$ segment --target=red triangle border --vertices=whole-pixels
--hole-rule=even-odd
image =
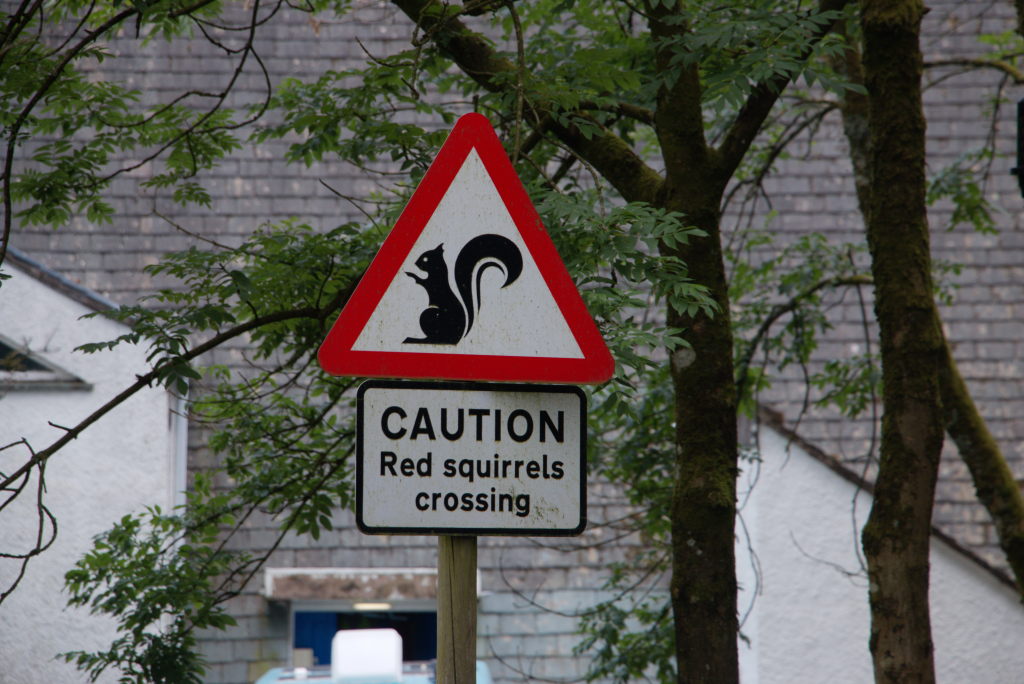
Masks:
[[[317,357],[327,373],[340,376],[594,384],[611,379],[615,364],[608,349],[489,121],[482,114],[472,113],[460,117],[321,346]],[[475,148],[493,183],[584,356],[580,359],[468,354],[353,350],[354,344],[473,148]]]

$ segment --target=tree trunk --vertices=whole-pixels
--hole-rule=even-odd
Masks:
[[[699,74],[696,64],[677,70],[673,49],[656,50],[656,68],[669,75],[658,94],[655,122],[665,166],[665,182],[656,204],[684,215],[686,223],[704,230],[708,235],[674,247],[662,246],[662,252],[686,262],[690,279],[707,287],[718,308],[713,318],[701,313],[691,317],[670,307],[666,317],[669,326],[683,330],[690,347],[673,351],[671,362],[675,401],[675,479],[671,511],[672,551],[671,598],[674,618],[677,680],[680,684],[739,684],[737,642],[738,622],[734,540],[738,460],[733,345],[728,288],[722,251],[719,207],[728,177],[705,139]],[[668,46],[689,28],[672,9],[650,3],[652,38]]]
[[[970,471],[978,498],[985,506],[994,522],[1000,543],[1015,578],[1018,590],[1024,597],[1024,500],[1021,490],[1000,449],[973,401],[947,343],[944,348],[944,362],[939,375],[943,406],[946,418],[946,430],[957,446],[960,455]]]
[[[713,319],[706,316],[691,317],[669,310],[668,325],[686,329],[691,348],[675,351],[671,357],[676,409],[676,480],[673,492],[671,529],[673,542],[671,592],[675,626],[677,664],[680,683],[730,684],[738,681],[737,635],[738,631],[734,540],[737,467],[736,409],[728,294],[720,244],[717,209],[687,212],[688,220],[710,234],[676,253],[690,265],[690,276],[710,289],[720,309]]]
[[[946,420],[945,428],[948,435],[956,444],[960,456],[970,471],[979,501],[985,506],[995,526],[997,534],[1020,593],[1024,598],[1024,496],[998,444],[989,431],[986,422],[976,407],[947,342],[939,375],[941,399]],[[867,221],[869,175],[867,167],[868,146],[867,133],[867,97],[850,91],[845,94],[841,107],[844,132],[849,145],[859,205],[863,215]],[[834,65],[852,82],[864,84],[864,77],[859,52],[851,46],[841,61],[837,60]]]
[[[924,5],[916,0],[868,0],[862,3],[865,78],[869,97],[869,160],[870,183],[867,230],[875,288],[875,309],[880,328],[883,375],[883,407],[881,453],[873,506],[862,536],[870,580],[871,646],[876,682],[900,683],[935,682],[928,599],[931,516],[943,435],[943,418],[937,373],[942,364],[945,346],[933,297],[925,197],[925,128],[920,89],[922,63],[918,35]]]

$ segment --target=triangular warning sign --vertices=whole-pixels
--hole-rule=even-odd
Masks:
[[[615,363],[490,123],[481,114],[467,114],[460,118],[320,348],[319,361],[327,373],[350,376],[568,383],[599,383],[611,378]]]

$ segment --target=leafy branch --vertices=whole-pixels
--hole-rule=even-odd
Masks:
[[[793,312],[822,290],[843,287],[853,287],[873,284],[872,277],[865,275],[833,277],[820,281],[795,295],[785,302],[775,305],[764,319],[750,340],[745,345],[745,350],[737,364],[737,391],[738,397],[742,398],[747,389],[751,363],[764,338],[768,333],[773,325],[782,317]]]

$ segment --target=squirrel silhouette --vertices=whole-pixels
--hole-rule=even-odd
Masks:
[[[414,263],[416,267],[426,273],[425,277],[412,272],[405,272],[428,294],[428,307],[419,315],[419,325],[425,337],[419,338],[407,337],[403,343],[434,344],[456,344],[470,332],[481,305],[480,286],[483,273],[490,267],[499,268],[506,277],[502,289],[514,282],[522,271],[522,256],[518,247],[506,237],[495,234],[484,234],[473,238],[461,249],[455,260],[454,271],[455,290],[450,286],[448,266],[443,253],[444,244],[423,252]]]

